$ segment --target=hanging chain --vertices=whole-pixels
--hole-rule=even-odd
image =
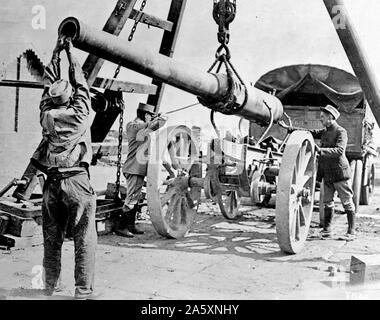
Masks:
[[[123,120],[124,110],[124,103],[121,103],[120,106],[121,109],[119,119],[119,124],[118,143],[117,166],[116,181],[115,183],[116,185],[115,194],[115,198],[117,198],[119,193],[120,187],[121,166],[122,149],[123,135],[123,124],[124,118]]]
[[[119,124],[118,141],[118,145],[117,164],[116,181],[115,183],[116,187],[115,189],[114,198],[117,199],[119,194],[120,188],[121,167],[122,148],[123,132],[123,124],[124,118],[123,120],[124,110],[124,104],[122,100],[118,105],[121,109],[119,117]],[[116,79],[119,74],[121,69],[121,65],[119,64],[115,71],[114,75],[114,79]]]
[[[141,12],[143,11],[146,4],[147,0],[143,0],[140,8],[140,14],[136,19],[134,24],[131,30],[131,32],[128,38],[128,41],[132,41],[134,34],[136,30],[136,29],[141,17]]]

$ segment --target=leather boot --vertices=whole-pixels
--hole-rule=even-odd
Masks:
[[[130,233],[135,234],[144,234],[144,232],[136,227],[135,223],[137,211],[137,204],[131,211],[127,213],[126,220],[126,229],[129,230]]]
[[[329,207],[325,206],[324,211],[324,227],[322,232],[322,236],[326,236],[327,237],[331,236],[331,223],[334,212],[334,208]]]
[[[117,235],[129,238],[133,238],[134,236],[129,230],[127,227],[128,218],[126,213],[123,212],[118,218],[116,223],[115,232]]]
[[[348,227],[347,234],[351,235],[355,235],[355,211],[351,210],[346,210],[348,225]]]

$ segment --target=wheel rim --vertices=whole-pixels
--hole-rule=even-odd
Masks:
[[[217,194],[214,189],[213,186],[211,179],[211,176],[208,174],[206,174],[204,185],[204,190],[206,198],[216,202],[217,200]]]
[[[310,133],[297,131],[290,136],[286,146],[281,164],[276,195],[276,230],[280,248],[285,252],[290,253],[296,253],[301,250],[307,237],[312,216],[316,177],[316,159],[314,149],[314,141]]]
[[[218,203],[221,211],[224,217],[228,219],[234,219],[238,217],[239,215],[239,210],[241,199],[239,194],[237,190],[227,190],[223,193],[219,193],[218,196]]]
[[[189,230],[193,222],[198,207],[200,196],[200,189],[197,187],[189,187],[188,181],[189,177],[199,175],[199,170],[193,170],[194,166],[199,166],[198,158],[199,152],[195,142],[192,138],[190,129],[185,126],[176,126],[174,127],[162,128],[158,132],[151,135],[150,149],[148,167],[147,192],[147,200],[152,223],[158,233],[163,236],[170,238],[180,238]],[[175,177],[171,179],[167,180],[168,172],[163,166],[164,158],[173,170]],[[176,139],[180,141],[168,151],[169,141]],[[195,175],[191,175],[191,171],[195,171]]]
[[[372,197],[375,187],[375,168],[373,164],[371,165],[370,176],[368,180],[369,182],[369,196]]]

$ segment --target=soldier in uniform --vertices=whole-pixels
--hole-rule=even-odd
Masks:
[[[147,168],[148,146],[147,141],[149,133],[156,130],[164,125],[166,121],[164,118],[158,116],[154,111],[154,106],[144,103],[140,103],[137,110],[137,117],[126,125],[126,130],[128,145],[128,153],[127,158],[123,166],[123,173],[126,179],[126,186],[127,192],[125,202],[122,209],[123,213],[116,232],[119,236],[132,237],[136,234],[141,234],[144,232],[136,227],[135,222],[137,213],[142,194],[142,189],[145,177],[147,174]]]
[[[324,197],[322,200],[324,204],[324,227],[321,233],[323,237],[331,237],[331,223],[334,212],[334,197],[335,191],[337,191],[347,216],[348,226],[346,238],[353,239],[355,235],[355,208],[353,200],[353,192],[349,182],[351,175],[350,165],[345,154],[348,139],[346,130],[336,122],[340,115],[339,111],[331,105],[321,108],[320,118],[324,127],[323,129],[309,130],[315,139],[321,139],[321,147],[315,146],[319,155],[318,170],[319,177],[323,179]],[[297,129],[304,130],[306,129],[290,127],[290,131]]]
[[[69,222],[74,241],[75,257],[75,299],[93,299],[100,296],[93,291],[95,268],[95,255],[97,236],[95,223],[96,201],[96,195],[90,183],[89,176],[89,166],[92,155],[89,119],[91,102],[88,87],[80,64],[70,52],[71,42],[62,37],[57,40],[51,61],[44,70],[44,89],[40,105],[40,120],[43,138],[33,155],[31,161],[36,167],[47,175],[43,190],[42,211],[43,224],[44,252],[43,265],[45,272],[45,289],[47,294],[51,295],[59,289],[58,284],[61,268],[61,250],[65,235],[66,228]],[[60,52],[66,49],[70,65],[69,70],[69,81],[60,78]]]

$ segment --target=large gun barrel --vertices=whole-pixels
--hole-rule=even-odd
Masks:
[[[163,55],[149,52],[145,50],[140,50],[132,46],[127,42],[115,36],[87,25],[72,16],[62,21],[58,30],[59,34],[72,38],[73,45],[77,48],[152,78],[158,79],[165,83],[195,95],[205,104],[204,101],[213,101],[207,107],[225,114],[233,114],[261,124],[268,124],[271,120],[275,122],[283,116],[283,107],[279,99],[274,96],[251,86],[247,86],[247,92],[242,85],[235,80],[231,81],[226,74],[218,73],[208,73],[197,69],[189,65]]]
[[[323,0],[341,42],[349,60],[361,86],[370,107],[375,117],[378,124],[380,125],[380,93],[374,73],[371,68],[358,35],[353,25],[345,7],[343,0]]]

